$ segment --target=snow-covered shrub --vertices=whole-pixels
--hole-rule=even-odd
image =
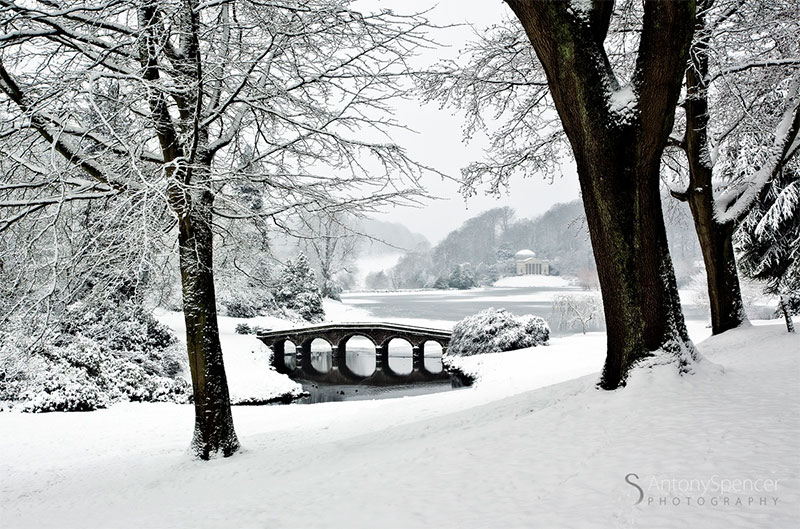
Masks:
[[[448,284],[450,288],[461,289],[469,289],[477,286],[473,272],[469,264],[467,263],[461,265],[455,265],[450,274]]]
[[[323,320],[324,316],[322,297],[313,272],[305,255],[301,253],[295,260],[289,260],[283,268],[279,278],[279,286],[274,295],[276,303],[281,307],[294,312],[303,319],[310,322],[318,322]]]
[[[225,304],[227,316],[235,318],[252,318],[259,315],[259,307],[252,304],[245,303],[239,300],[232,300]]]
[[[605,330],[604,310],[601,295],[597,293],[585,293],[581,294],[565,294],[555,296],[552,303],[552,312],[558,316],[558,328],[562,331],[579,331],[583,333],[594,330],[599,331]]]
[[[235,333],[238,334],[244,335],[251,334],[252,332],[251,327],[246,323],[240,323],[236,325],[235,329]]]
[[[465,318],[455,325],[446,355],[464,356],[513,350],[547,344],[549,339],[550,330],[544,319],[533,315],[515,316],[511,313],[503,309],[489,308],[475,315]]]
[[[31,338],[30,328],[19,322],[0,335],[0,400],[11,401],[18,410],[33,412],[60,411],[86,411],[105,407],[111,403],[122,401],[155,401],[188,402],[192,389],[183,375],[186,371],[185,355],[174,335],[140,306],[129,301],[107,302],[98,305],[72,304],[49,332],[40,337]]]

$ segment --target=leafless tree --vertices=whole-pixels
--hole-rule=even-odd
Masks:
[[[552,303],[552,313],[558,317],[558,329],[566,331],[580,330],[584,334],[589,330],[604,330],[605,325],[603,312],[602,297],[598,294],[590,294],[564,294],[555,296]]]
[[[301,207],[308,211],[339,211],[412,198],[421,193],[416,181],[422,171],[386,135],[396,124],[388,112],[390,99],[401,94],[406,58],[427,43],[423,18],[382,12],[363,14],[351,9],[349,0],[208,1],[194,0],[102,0],[98,3],[79,0],[0,1],[0,90],[4,96],[0,133],[3,162],[20,169],[2,174],[0,231],[6,232],[26,220],[64,217],[73,203],[102,200],[114,205],[107,212],[134,237],[129,240],[145,247],[165,231],[177,240],[187,345],[193,383],[196,420],[192,451],[202,459],[233,454],[240,447],[233,426],[216,318],[212,239],[219,219],[255,219],[265,225],[286,226],[281,218]],[[42,251],[39,243],[56,241],[57,230],[50,229],[47,236],[32,237],[18,243]],[[55,266],[62,263],[52,245],[48,259]]]
[[[302,228],[304,235],[301,239],[301,244],[310,256],[319,273],[320,290],[323,297],[340,300],[341,287],[337,282],[336,276],[341,273],[351,273],[355,271],[354,264],[356,249],[360,241],[368,239],[354,228],[355,224],[354,219],[347,214],[326,212],[322,214],[306,215],[301,214]]]

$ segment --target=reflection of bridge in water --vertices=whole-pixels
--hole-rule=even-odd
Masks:
[[[334,384],[366,384],[381,385],[440,380],[448,379],[449,375],[443,371],[434,372],[425,365],[426,349],[446,351],[451,335],[450,331],[390,323],[371,322],[367,323],[342,323],[318,325],[295,329],[261,332],[256,336],[273,350],[272,364],[279,372],[287,374],[294,378]],[[375,350],[375,368],[371,374],[359,374],[348,363],[348,343],[356,337],[363,337],[370,341]],[[398,342],[410,345],[412,364],[410,373],[402,373],[392,368],[390,361],[390,344],[394,347]],[[317,347],[321,339],[331,355],[330,369],[326,371],[312,361],[312,343]],[[294,367],[287,360],[292,356],[296,357]]]

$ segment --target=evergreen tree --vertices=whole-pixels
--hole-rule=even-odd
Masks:
[[[474,275],[468,263],[464,265],[455,265],[452,270],[449,277],[449,285],[451,288],[462,289],[468,289],[477,286],[476,284]]]
[[[794,332],[791,315],[799,313],[800,300],[800,206],[800,172],[795,168],[785,168],[761,196],[740,227],[737,237],[737,246],[742,255],[739,262],[741,271],[746,277],[766,281],[765,292],[780,296],[780,311],[785,316],[788,332]]]
[[[275,300],[280,306],[294,311],[305,320],[311,322],[318,322],[324,320],[324,312],[321,293],[313,272],[306,256],[302,253],[294,260],[288,260],[280,274],[280,283],[275,294]]]

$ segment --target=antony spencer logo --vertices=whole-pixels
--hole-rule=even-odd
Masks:
[[[636,473],[630,473],[625,476],[625,482],[637,489],[638,493],[638,498],[635,503],[635,506],[639,504],[643,501],[644,497],[644,492],[642,488],[636,483],[630,481],[630,477],[635,477],[638,481],[639,477]]]
[[[778,492],[778,479],[723,478],[717,475],[701,479],[672,478],[660,479],[654,476],[640,485],[640,476],[635,473],[627,473],[623,480],[637,491],[634,506],[644,503],[648,506],[690,506],[755,507],[776,506],[779,501]]]

